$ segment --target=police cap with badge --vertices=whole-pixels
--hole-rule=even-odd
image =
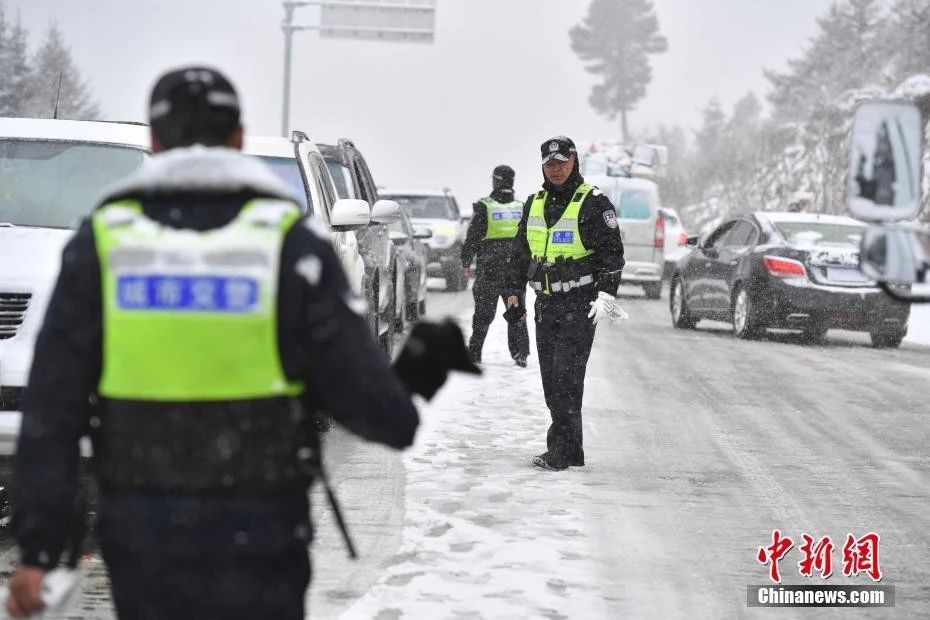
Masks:
[[[572,155],[577,154],[576,144],[570,138],[563,136],[557,136],[545,141],[541,146],[542,164],[544,165],[551,161],[564,162],[569,161]]]

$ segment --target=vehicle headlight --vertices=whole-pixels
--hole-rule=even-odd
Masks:
[[[432,239],[434,246],[443,248],[448,246],[452,244],[454,238],[447,235],[441,234],[434,234]]]

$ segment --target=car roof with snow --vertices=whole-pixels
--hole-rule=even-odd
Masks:
[[[755,213],[757,217],[765,219],[771,223],[776,224],[781,222],[814,223],[830,224],[865,227],[865,223],[850,217],[841,215],[810,213],[784,212],[776,212],[760,211]]]
[[[62,141],[118,145],[150,150],[150,128],[145,124],[104,121],[86,121],[46,119],[3,118],[0,121],[0,139],[21,139]]]

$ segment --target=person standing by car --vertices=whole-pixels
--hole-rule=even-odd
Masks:
[[[596,325],[607,317],[612,320],[626,316],[615,302],[624,263],[624,251],[614,207],[605,195],[585,182],[580,173],[575,143],[567,137],[558,136],[541,144],[544,183],[542,189],[528,198],[511,250],[507,308],[521,308],[521,295],[528,283],[536,293],[536,340],[545,399],[552,421],[547,433],[547,451],[533,459],[534,465],[551,470],[563,470],[571,466],[583,466],[582,403],[586,365],[593,343]]]
[[[481,363],[483,345],[497,308],[499,298],[506,300],[506,264],[509,259],[512,240],[516,235],[522,212],[522,203],[515,200],[513,187],[515,176],[514,169],[505,165],[499,165],[492,172],[492,194],[474,203],[473,214],[462,250],[462,264],[468,267],[476,257],[476,273],[473,288],[474,310],[469,350],[474,363]],[[526,368],[529,351],[529,340],[524,311],[504,314],[508,324],[508,343],[511,357],[518,366]],[[522,294],[518,297],[521,309],[524,298]]]
[[[411,445],[419,421],[410,393],[432,396],[452,367],[473,371],[460,332],[452,325],[418,325],[393,371],[374,342],[334,252],[311,219],[302,219],[295,198],[268,168],[243,154],[238,94],[223,75],[209,68],[192,67],[166,73],[153,88],[150,109],[153,157],[149,164],[122,182],[80,228],[64,250],[61,271],[38,341],[24,402],[22,429],[15,461],[13,527],[23,558],[11,581],[7,609],[17,617],[43,610],[42,581],[63,554],[77,492],[80,437],[90,433],[100,489],[99,535],[117,612],[120,618],[302,618],[310,572],[307,545],[311,537],[307,489],[319,467],[319,444],[307,412],[324,410],[360,437],[399,448]]]

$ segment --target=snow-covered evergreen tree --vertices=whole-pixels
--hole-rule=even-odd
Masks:
[[[92,119],[97,117],[98,109],[91,96],[89,88],[80,73],[57,25],[51,24],[44,42],[35,55],[33,63],[34,71],[31,83],[32,87],[26,109],[30,116],[41,118],[52,118],[57,105],[57,117],[64,119]]]

